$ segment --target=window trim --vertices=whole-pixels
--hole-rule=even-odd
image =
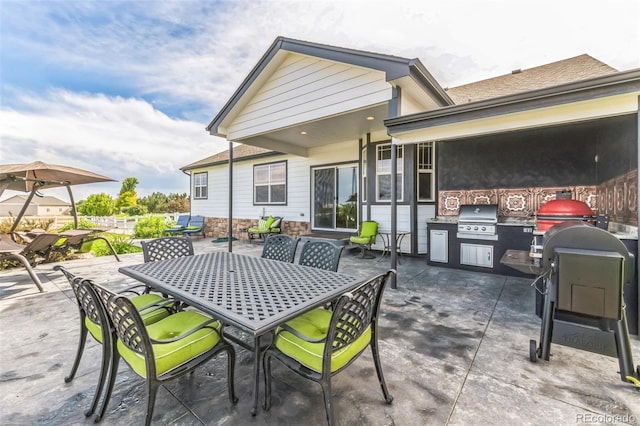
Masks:
[[[430,142],[420,142],[416,144],[416,198],[417,202],[436,202],[435,188],[436,164],[436,143],[432,141]],[[431,174],[431,199],[424,199],[420,198],[420,174]],[[420,166],[421,161],[420,148],[427,145],[431,146],[431,169],[421,169]]]
[[[275,205],[280,206],[288,204],[288,160],[280,160],[267,163],[254,164],[253,167],[252,183],[253,191],[252,198],[254,206]],[[280,185],[284,184],[284,201],[274,202],[270,200],[266,202],[260,202],[256,201],[256,168],[264,167],[267,166],[269,170],[269,183],[261,186],[267,186],[269,189],[268,193],[271,198],[271,191],[270,189],[272,185]],[[271,167],[277,165],[284,165],[284,182],[271,183]]]
[[[388,199],[381,199],[379,189],[379,176],[387,176],[391,177],[391,169],[387,172],[380,172],[379,165],[379,156],[381,149],[389,147],[389,151],[395,147],[396,151],[402,153],[402,157],[396,155],[397,167],[397,179],[400,183],[399,188],[400,194],[396,194],[396,202],[404,202],[404,194],[405,190],[404,185],[404,145],[395,145],[391,143],[376,144],[375,171],[376,169],[375,188],[376,193],[375,196],[375,201],[382,203],[391,203],[391,197]]]
[[[208,199],[208,172],[198,172],[193,174],[193,200],[204,200]],[[198,185],[198,177],[204,175],[204,185]],[[204,188],[205,192],[204,196],[202,195],[202,191],[198,191],[200,189]],[[200,192],[200,195],[197,194]]]

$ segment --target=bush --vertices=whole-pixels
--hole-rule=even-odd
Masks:
[[[168,227],[163,216],[152,216],[139,219],[134,228],[134,238],[156,238],[160,237],[164,234],[164,230]]]
[[[142,251],[142,249],[133,245],[132,242],[132,238],[125,235],[122,235],[105,233],[103,236],[108,239],[116,252],[118,254],[136,253]],[[101,240],[93,240],[92,250],[96,257],[107,256],[113,255],[105,242]]]
[[[121,209],[122,213],[123,213],[129,216],[142,216],[148,213],[148,208],[144,205],[133,205],[135,206],[124,207]]]
[[[81,217],[79,218],[78,219],[78,228],[81,229],[89,229],[93,228],[97,226],[98,225],[94,223],[86,219],[86,218]],[[57,232],[63,232],[72,229],[74,229],[74,222],[72,221],[57,229]]]

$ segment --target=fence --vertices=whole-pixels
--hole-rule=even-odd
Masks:
[[[134,233],[135,226],[139,219],[146,216],[128,216],[124,217],[108,216],[95,217],[93,216],[80,216],[79,219],[82,218],[94,223],[98,226],[112,228],[116,230],[120,233],[130,235]],[[52,221],[51,228],[53,230],[61,228],[69,223],[73,223],[73,216],[26,216],[21,220],[26,221]],[[186,213],[167,213],[163,215],[166,221],[176,221],[178,216]],[[9,220],[12,222],[16,219],[13,217],[0,217],[0,220]]]

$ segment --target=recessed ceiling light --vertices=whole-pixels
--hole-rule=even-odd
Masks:
[[[307,135],[307,132],[305,131],[301,131],[300,134],[303,135]]]
[[[366,120],[371,121],[375,119],[375,117],[373,116],[368,116],[367,115]]]

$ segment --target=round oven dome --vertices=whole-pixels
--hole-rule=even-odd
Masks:
[[[547,202],[539,208],[536,214],[536,227],[538,231],[545,231],[554,225],[569,220],[580,220],[595,225],[595,218],[594,213],[588,205],[581,201],[570,199],[556,199]]]

